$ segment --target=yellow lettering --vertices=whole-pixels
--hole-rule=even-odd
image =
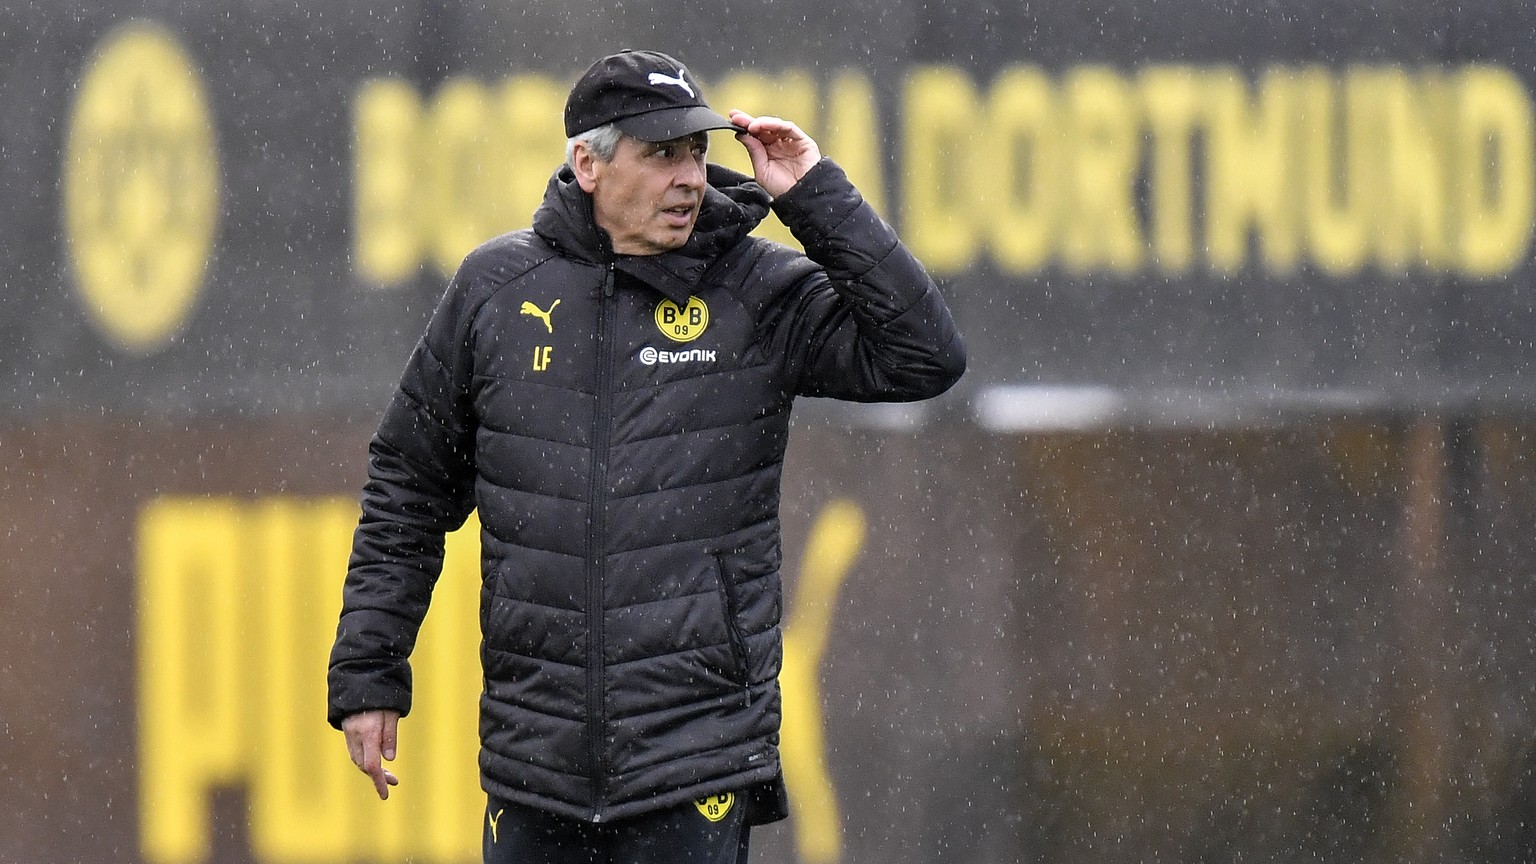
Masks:
[[[1351,275],[1367,260],[1372,232],[1372,160],[1379,149],[1380,135],[1369,126],[1370,80],[1358,70],[1351,70],[1341,88],[1323,68],[1307,68],[1298,75],[1303,100],[1302,127],[1302,198],[1305,211],[1306,239],[1314,262],[1334,275]]]
[[[979,248],[975,209],[976,188],[988,180],[975,170],[980,104],[975,84],[958,68],[921,66],[910,74],[905,85],[903,147],[904,171],[902,216],[903,234],[913,253],[937,276],[958,273],[971,263]]]
[[[419,141],[422,122],[422,104],[412,85],[397,79],[379,79],[365,82],[354,104],[354,254],[359,275],[370,282],[387,284],[403,281],[416,272],[425,246],[425,226],[421,224],[414,181],[420,161]]]
[[[1531,99],[1519,80],[1507,70],[1480,65],[1463,71],[1458,75],[1459,115],[1454,182],[1460,193],[1458,197],[1457,251],[1463,271],[1479,277],[1508,272],[1524,259],[1529,246],[1536,195],[1533,158],[1533,127]]]
[[[350,858],[386,864],[457,864],[475,857],[479,849],[479,820],[484,816],[485,798],[479,787],[477,717],[481,681],[479,661],[479,521],[472,515],[462,528],[446,536],[444,566],[433,593],[431,609],[421,628],[412,658],[414,695],[412,715],[401,721],[399,755],[392,769],[402,781],[386,801],[378,801],[371,786],[355,769],[352,793],[360,819]],[[343,746],[340,737],[333,735],[335,746]]]
[[[324,726],[325,658],[335,631],[343,575],[358,511],[352,499],[274,499],[248,504],[222,499],[162,499],[146,507],[140,518],[138,623],[141,836],[143,856],[149,864],[205,864],[210,854],[209,798],[213,790],[248,783],[252,852],[264,864],[365,860],[388,864],[451,864],[474,857],[483,796],[478,789],[476,717],[478,690],[478,527],[474,520],[447,539],[448,558],[415,654],[417,711],[401,724],[401,758],[392,766],[403,782],[387,802],[378,802],[368,781],[350,764],[341,735]]]
[[[138,550],[139,587],[136,628],[138,674],[140,834],[144,858],[152,864],[198,864],[210,853],[209,796],[213,789],[234,784],[247,766],[246,759],[258,755],[244,734],[243,715],[261,703],[245,686],[252,662],[245,626],[248,599],[241,586],[240,509],[230,500],[165,500],[148,505],[140,517]]]
[[[1448,115],[1446,88],[1434,72],[1413,78],[1403,69],[1388,67],[1371,71],[1372,89],[1377,93],[1384,152],[1377,163],[1383,175],[1381,181],[1378,260],[1383,270],[1400,272],[1412,265],[1440,268],[1447,263],[1447,227],[1448,201],[1445,171],[1449,156],[1443,119]]]
[[[410,799],[417,815],[417,854],[432,862],[447,864],[475,860],[480,852],[480,824],[486,801],[480,789],[478,766],[478,702],[481,686],[478,615],[481,582],[479,554],[479,521],[472,516],[463,528],[448,536],[444,568],[434,592],[431,613],[423,625],[413,663],[416,668],[412,738],[405,743],[412,765]]]
[[[384,803],[348,760],[341,735],[324,727],[325,658],[334,634],[342,578],[358,511],[352,500],[271,498],[250,505],[222,499],[163,499],[146,507],[140,520],[138,612],[141,816],[144,858],[154,864],[202,864],[210,854],[209,796],[213,790],[248,782],[253,853],[264,864],[357,860],[450,864],[475,856],[483,803],[477,768],[479,525],[474,518],[447,539],[444,570],[415,650],[416,711],[401,724],[400,758],[392,766],[403,782]],[[799,583],[794,619],[785,631],[785,770],[797,789],[797,839],[804,861],[832,862],[840,855],[837,804],[824,756],[817,673],[830,631],[835,597],[861,546],[864,520],[856,505],[830,504],[814,525]]]
[[[1205,194],[1207,244],[1212,268],[1231,272],[1247,265],[1251,232],[1256,232],[1264,261],[1273,271],[1289,272],[1299,264],[1300,242],[1295,213],[1290,131],[1298,91],[1289,72],[1272,69],[1263,76],[1256,105],[1248,98],[1248,88],[1239,70],[1224,67],[1208,76],[1207,164]]]
[[[489,130],[490,102],[485,86],[470,78],[454,78],[445,83],[437,93],[428,120],[427,148],[430,155],[421,167],[425,185],[425,205],[432,221],[430,249],[434,261],[443,273],[453,273],[468,252],[497,233],[493,215],[502,191],[491,182],[500,156],[493,152],[494,141]]]
[[[359,775],[337,737],[322,721],[326,711],[325,664],[340,609],[339,581],[349,552],[351,530],[357,520],[357,506],[340,498],[317,502],[275,497],[253,506],[243,547],[249,551],[252,568],[245,576],[259,578],[259,590],[252,591],[251,620],[260,625],[244,646],[254,667],[244,678],[247,688],[265,681],[262,693],[247,696],[247,712],[260,714],[260,721],[246,723],[242,737],[251,736],[251,844],[258,860],[266,864],[295,864],[345,860],[356,829],[353,813]]]
[[[1085,65],[1070,72],[1063,88],[1070,150],[1075,158],[1070,168],[1062,258],[1069,270],[1079,274],[1101,269],[1119,273],[1133,273],[1142,263],[1145,247],[1133,200],[1140,154],[1139,119],[1129,85],[1111,69]]]
[[[784,653],[780,677],[784,707],[781,750],[786,782],[795,792],[791,799],[799,859],[810,864],[834,864],[841,856],[839,807],[826,759],[819,683],[821,662],[832,627],[832,614],[840,588],[862,548],[865,526],[863,512],[849,501],[834,501],[823,510],[811,529],[798,578],[793,614],[784,626]]]
[[[564,158],[565,135],[561,118],[566,94],[565,87],[548,77],[539,75],[517,75],[509,78],[501,88],[499,117],[500,139],[492,146],[488,157],[497,180],[495,187],[506,194],[492,196],[492,235],[526,226],[541,203],[551,174]]]
[[[913,68],[902,89],[899,162],[902,199],[892,203],[911,249],[940,277],[972,267],[984,246],[1003,272],[1022,275],[1056,262],[1070,273],[1136,273],[1150,265],[1171,275],[1203,263],[1216,273],[1231,273],[1255,263],[1276,274],[1292,273],[1305,260],[1336,276],[1350,276],[1372,262],[1391,273],[1415,266],[1485,276],[1507,272],[1525,258],[1536,208],[1532,107],[1521,82],[1506,70],[1479,66],[1452,73],[1359,66],[1340,75],[1322,67],[1272,68],[1251,85],[1234,67],[1148,66],[1131,79],[1108,67],[1087,65],[1066,70],[1059,85],[1037,68],[1005,67],[985,91],[957,66]],[[539,74],[506,78],[494,98],[474,80],[451,80],[435,95],[428,117],[411,86],[390,80],[365,83],[356,105],[356,254],[361,277],[391,283],[410,276],[424,255],[449,272],[469,248],[498,233],[527,225],[561,156],[563,85]],[[737,71],[709,90],[719,105],[794,118],[844,167],[872,205],[884,210],[886,157],[874,89],[863,72],[839,70],[820,95],[809,72]],[[744,174],[752,171],[744,150],[721,131],[709,158]],[[772,219],[759,232],[792,246],[796,241]],[[82,164],[103,164],[100,156],[85,153]]]
[[[885,212],[883,159],[885,155],[884,138],[881,133],[873,89],[867,77],[860,72],[845,69],[838,72],[829,85],[824,113],[827,120],[821,137],[825,139],[824,151],[841,165],[867,202],[878,211]]]
[[[1062,210],[1064,146],[1052,84],[1042,70],[1032,67],[1007,69],[995,81],[991,91],[982,148],[989,175],[979,193],[986,216],[982,221],[995,260],[1009,273],[1027,273],[1043,266],[1052,251]]]
[[[1150,67],[1141,74],[1142,98],[1151,135],[1150,204],[1152,245],[1155,263],[1166,273],[1182,273],[1192,265],[1195,242],[1193,218],[1192,142],[1199,122],[1202,118],[1203,76],[1192,67]]]

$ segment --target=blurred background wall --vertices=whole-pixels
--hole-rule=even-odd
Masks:
[[[323,718],[323,676],[369,435],[450,271],[481,240],[525,225],[562,150],[558,113],[570,82],[596,57],[625,46],[675,53],[705,85],[714,105],[796,118],[845,167],[938,277],[967,337],[973,368],[953,393],[899,409],[802,402],[786,471],[786,757],[796,815],[756,835],[759,860],[816,862],[1515,861],[1536,856],[1532,697],[1536,470],[1531,232],[1536,212],[1535,10],[1514,2],[1153,2],[632,4],[128,0],[110,5],[30,0],[0,10],[0,651],[0,861],[177,863],[476,861],[482,808],[474,773],[474,533],[457,534],[417,658],[419,709],[404,723],[399,794],[379,804]],[[745,167],[729,137],[714,141],[712,159]]]

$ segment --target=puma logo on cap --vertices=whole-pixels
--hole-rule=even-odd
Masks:
[[[676,76],[672,76],[657,72],[651,72],[648,76],[648,83],[654,86],[669,85],[676,86],[682,89],[690,96],[696,96],[695,92],[683,77],[686,70],[680,67]]]

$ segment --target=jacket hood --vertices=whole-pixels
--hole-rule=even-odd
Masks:
[[[616,267],[656,288],[675,302],[686,301],[711,261],[742,240],[769,214],[771,196],[750,177],[722,166],[708,163],[704,199],[692,235],[681,249],[650,256],[613,256],[609,236],[596,225],[591,195],[580,188],[569,166],[562,165],[550,178],[543,202],[534,215],[533,230],[562,255],[600,265],[614,259]]]

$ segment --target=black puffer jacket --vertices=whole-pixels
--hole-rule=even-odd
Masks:
[[[443,537],[478,506],[483,527],[481,768],[484,788],[499,797],[589,821],[605,821],[777,778],[781,601],[778,503],[791,403],[797,394],[886,402],[932,397],[956,382],[966,362],[952,319],[929,276],[832,163],[825,159],[773,206],[811,257],[747,234],[768,213],[769,197],[749,179],[714,165],[696,231],[684,249],[652,257],[614,257],[593,222],[591,201],[564,168],[555,175],[532,229],[501,236],[468,256],[440,304],[370,447],[370,466],[330,671],[330,721],[367,709],[410,709],[409,656],[441,564]]]

